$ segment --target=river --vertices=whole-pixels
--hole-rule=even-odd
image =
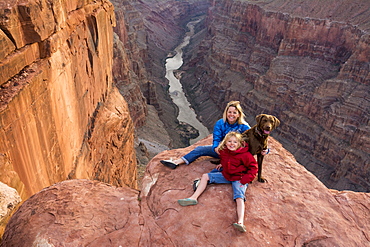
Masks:
[[[172,57],[166,59],[166,65],[165,63],[166,73],[166,77],[169,82],[169,92],[172,99],[174,103],[178,106],[179,110],[179,114],[177,118],[180,122],[184,122],[191,125],[200,132],[197,138],[190,140],[190,145],[205,137],[209,135],[209,131],[196,117],[195,111],[191,106],[186,97],[179,79],[175,78],[174,72],[182,66],[183,62],[182,56],[183,54],[182,49],[188,45],[191,37],[194,33],[194,25],[201,20],[197,20],[188,23],[187,26],[189,30],[186,34],[182,43],[177,47],[176,47],[174,52],[176,55]]]

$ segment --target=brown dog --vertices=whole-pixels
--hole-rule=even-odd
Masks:
[[[265,114],[261,114],[256,116],[256,120],[257,124],[252,127],[248,130],[243,133],[243,137],[246,142],[249,146],[249,150],[253,156],[257,154],[258,172],[258,182],[267,182],[262,176],[262,162],[264,157],[261,153],[261,151],[267,149],[267,140],[272,130],[273,130],[280,125],[280,121],[274,116]]]

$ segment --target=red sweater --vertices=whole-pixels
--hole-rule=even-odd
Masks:
[[[242,147],[235,151],[231,151],[227,149],[220,150],[220,161],[222,165],[223,169],[222,173],[225,178],[230,181],[236,181],[240,180],[241,184],[246,184],[252,182],[256,175],[258,171],[258,166],[256,161],[252,154],[248,150],[248,146]]]

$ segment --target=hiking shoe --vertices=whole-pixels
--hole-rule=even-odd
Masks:
[[[160,162],[165,166],[166,166],[172,169],[175,169],[179,166],[172,161],[173,160],[161,160]]]
[[[233,223],[233,226],[241,232],[246,232],[246,227],[242,224],[237,223]]]
[[[193,191],[195,192],[198,186],[199,186],[200,180],[199,178],[193,181]]]
[[[193,199],[187,198],[183,199],[179,199],[178,202],[181,206],[187,206],[194,205],[198,204],[198,201]]]

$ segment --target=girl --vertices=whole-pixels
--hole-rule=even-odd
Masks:
[[[231,183],[233,190],[233,197],[237,205],[237,213],[238,221],[232,225],[241,232],[246,232],[246,229],[244,225],[244,210],[245,192],[249,183],[255,178],[258,170],[258,166],[256,161],[250,152],[248,152],[248,147],[244,142],[240,133],[236,132],[229,132],[219,146],[219,155],[221,164],[217,166],[218,170],[223,170],[218,172],[213,172],[202,175],[199,185],[193,195],[188,198],[178,200],[178,203],[182,206],[196,205],[198,202],[198,198],[204,191],[208,183]]]
[[[179,165],[184,164],[188,165],[190,163],[202,156],[210,156],[215,158],[219,158],[219,154],[218,147],[220,143],[224,138],[227,133],[231,131],[242,133],[250,128],[249,124],[245,120],[245,116],[239,101],[230,101],[224,110],[223,114],[223,118],[219,119],[216,123],[214,127],[213,134],[213,145],[199,146],[184,156],[178,159],[174,160],[161,160],[160,162],[164,165],[173,169],[177,168]]]

